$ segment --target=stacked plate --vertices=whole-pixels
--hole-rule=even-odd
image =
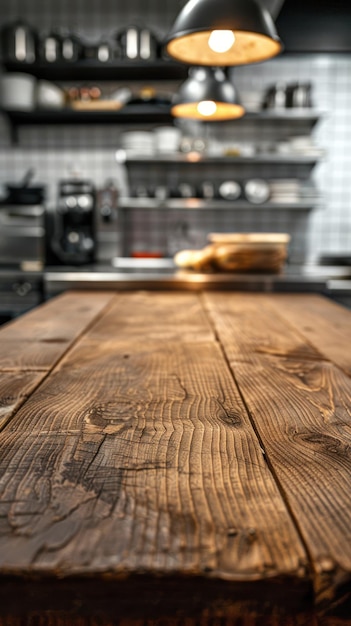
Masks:
[[[152,132],[144,131],[131,131],[125,132],[121,135],[121,148],[125,150],[128,154],[133,153],[133,154],[149,156],[154,154],[155,150],[155,137]]]
[[[300,198],[300,181],[297,179],[279,179],[275,180],[270,180],[270,188],[271,196],[270,201],[274,203],[289,204],[299,202]]]

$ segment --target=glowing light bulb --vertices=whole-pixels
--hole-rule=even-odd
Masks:
[[[213,101],[201,101],[197,106],[197,110],[200,114],[201,115],[208,117],[213,115],[216,113],[217,107],[216,103]]]
[[[208,40],[208,45],[213,51],[218,53],[222,53],[226,52],[231,48],[235,41],[235,36],[232,30],[213,30]]]

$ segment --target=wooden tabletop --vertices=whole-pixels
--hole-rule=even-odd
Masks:
[[[42,626],[136,624],[279,626],[333,626],[351,622],[351,600],[351,312],[318,295],[275,295],[233,293],[87,292],[67,292],[0,329],[0,626]]]

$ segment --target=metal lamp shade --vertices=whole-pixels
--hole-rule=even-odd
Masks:
[[[166,50],[169,55],[177,60],[191,65],[222,66],[239,65],[253,63],[265,60],[275,56],[282,50],[282,44],[277,34],[273,20],[267,9],[259,5],[256,0],[189,0],[179,14],[165,41]],[[227,51],[217,52],[211,49],[208,43],[211,33],[216,30],[223,31],[233,31],[235,39],[233,45]]]
[[[236,90],[233,84],[227,80],[223,71],[219,69],[201,67],[199,68],[192,68],[189,72],[190,76],[181,86],[173,101],[171,112],[173,116],[178,117],[207,121],[222,121],[241,117],[245,112],[244,108],[240,104]],[[199,108],[199,103],[214,103],[216,106],[212,114],[204,115]]]

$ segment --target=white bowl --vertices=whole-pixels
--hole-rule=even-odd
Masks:
[[[37,85],[37,106],[45,108],[60,108],[64,106],[65,102],[65,95],[62,89],[61,89],[56,85],[48,81],[40,80]]]

